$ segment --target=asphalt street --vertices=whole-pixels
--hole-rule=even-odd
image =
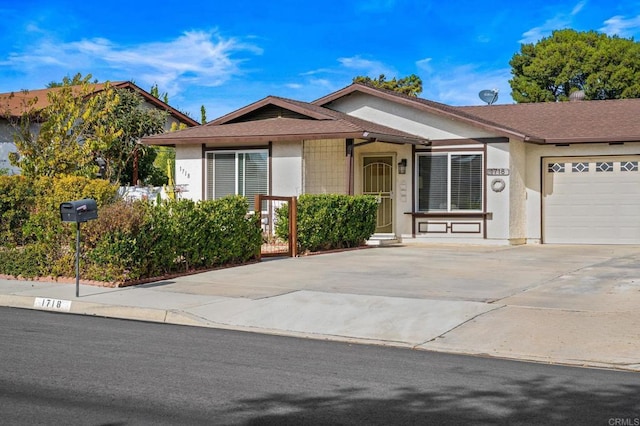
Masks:
[[[128,425],[149,424],[475,424],[624,424],[635,424],[640,418],[640,377],[637,373],[558,366],[436,353],[426,351],[293,338],[241,332],[110,319],[5,308],[0,308],[0,357],[3,366],[0,375],[0,411],[3,425],[37,424]]]

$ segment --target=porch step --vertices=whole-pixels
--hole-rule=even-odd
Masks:
[[[366,245],[371,246],[384,246],[388,245],[397,244],[401,242],[397,237],[393,236],[379,236],[373,235],[368,241],[367,239]]]

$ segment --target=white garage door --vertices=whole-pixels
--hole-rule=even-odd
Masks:
[[[547,158],[543,160],[543,242],[548,243],[589,244],[640,244],[640,155],[615,157],[569,157]]]

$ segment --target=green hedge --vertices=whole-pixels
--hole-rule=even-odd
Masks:
[[[36,198],[34,184],[22,176],[0,176],[0,240],[4,246],[17,246],[25,244],[25,239],[23,238],[22,229],[28,220],[34,207]]]
[[[375,196],[354,196],[330,194],[326,195],[312,195],[308,194],[299,196],[297,207],[297,227],[298,247],[300,252],[326,250],[361,246],[374,233],[376,225],[376,218],[378,205]],[[288,206],[285,205],[276,210],[276,221],[275,228],[276,236],[284,240],[288,240]]]
[[[0,250],[0,274],[26,277],[47,276],[75,276],[75,224],[61,222],[59,212],[60,202],[84,198],[94,198],[98,205],[98,219],[81,225],[81,278],[86,279],[121,282],[247,261],[259,254],[262,238],[258,216],[248,216],[249,204],[243,197],[229,197],[219,200],[194,203],[190,200],[150,203],[145,201],[129,202],[116,200],[117,188],[105,181],[73,177],[53,179],[45,178],[28,182],[20,177],[0,177],[0,215],[2,219]]]
[[[261,231],[256,217],[247,215],[248,203],[243,197],[231,196],[219,200],[198,202],[183,200],[158,203],[136,202],[132,203],[120,202],[108,207],[99,215],[99,219],[88,223],[85,242],[86,258],[86,274],[102,281],[123,281],[189,271],[229,264],[246,262],[258,254],[261,244]]]

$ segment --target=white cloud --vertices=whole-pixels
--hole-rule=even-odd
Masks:
[[[195,84],[203,86],[217,86],[242,73],[241,64],[250,55],[260,55],[263,51],[258,47],[233,38],[226,38],[213,31],[191,31],[184,33],[175,39],[163,42],[145,43],[133,46],[123,46],[115,44],[108,39],[98,38],[62,43],[49,39],[43,39],[38,43],[33,43],[25,51],[13,53],[5,60],[0,59],[0,66],[15,68],[21,72],[36,74],[43,71],[49,74],[48,81],[85,70],[102,79],[134,79],[138,84],[151,86],[156,83],[171,94],[188,84]],[[60,75],[53,74],[52,66],[60,70]],[[245,53],[245,59],[236,57]]]
[[[432,73],[433,69],[431,65],[432,58],[428,57],[430,58],[426,58],[416,61],[416,66],[420,69],[428,73]]]
[[[620,15],[616,15],[604,21],[604,26],[598,30],[610,36],[615,35],[622,37],[631,37],[640,34],[640,15],[632,18],[626,18]]]
[[[393,77],[396,73],[394,69],[379,61],[364,59],[359,56],[352,57],[347,57],[339,58],[338,61],[345,70],[352,70],[370,77],[375,78],[382,74],[388,77]]]
[[[577,15],[578,13],[582,11],[582,9],[586,6],[587,2],[586,0],[582,0],[572,9],[571,14],[573,16]]]
[[[512,103],[513,101],[510,95],[511,91],[508,81],[511,77],[510,69],[484,70],[473,64],[469,64],[453,67],[445,66],[439,69],[444,71],[436,71],[423,75],[423,91],[420,97],[451,105],[478,105],[483,103],[478,96],[479,91],[487,89],[498,89],[499,93],[498,103]]]
[[[559,13],[545,21],[542,25],[535,27],[523,33],[523,37],[519,42],[523,44],[535,43],[545,37],[550,35],[555,30],[564,29],[572,26],[573,18],[580,13],[585,6],[587,2],[586,0],[582,0],[576,4],[568,14],[563,12]]]

